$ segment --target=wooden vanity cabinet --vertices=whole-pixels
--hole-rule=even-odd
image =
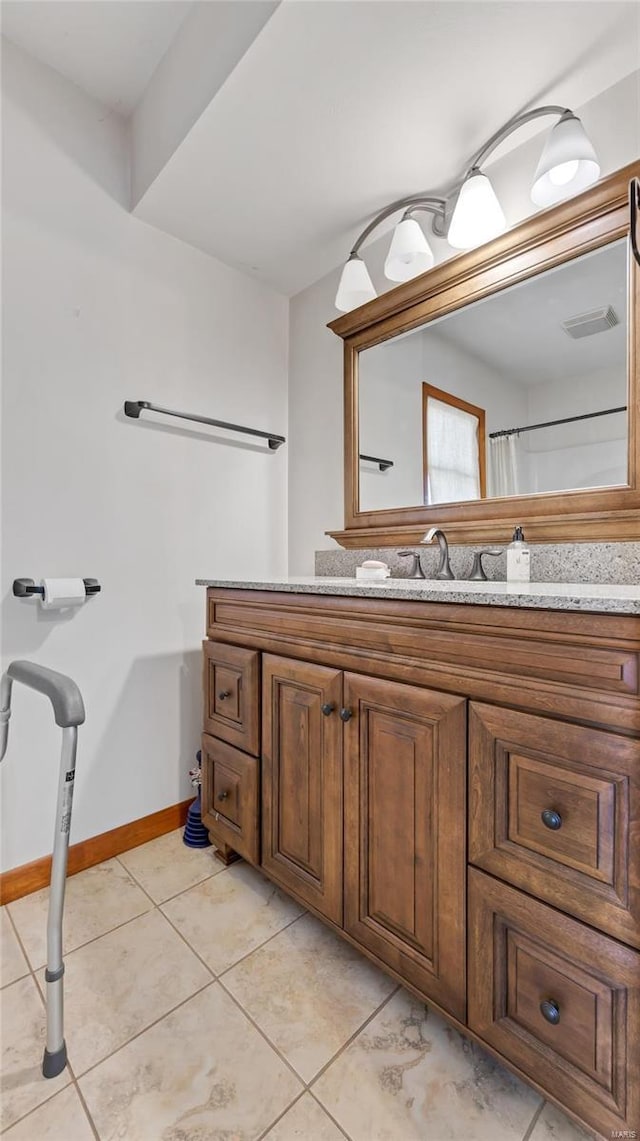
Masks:
[[[379,964],[600,1138],[640,1129],[640,621],[632,617],[215,588],[208,589],[205,655],[205,735],[203,739],[203,818],[225,861],[241,853]],[[233,707],[215,708],[217,679],[233,694]]]
[[[466,704],[464,699],[407,685],[348,673],[345,677],[345,710],[351,715],[345,724],[344,811],[345,853],[344,869],[345,931],[447,1011],[464,1020],[466,1009],[465,957],[465,887],[466,865],[464,830],[466,790]]]
[[[256,758],[248,756],[232,746],[207,734],[202,735],[202,785],[201,789],[202,819],[211,835],[223,862],[230,862],[235,854],[255,863],[259,863],[259,763]]]
[[[470,815],[469,862],[640,949],[640,762],[638,741],[617,734],[472,702],[469,715],[469,778],[473,808]]]
[[[469,874],[469,1026],[479,1037],[499,1050],[559,1102],[604,1137],[625,1136],[625,1130],[633,1130],[640,1117],[640,956],[634,951],[489,876],[472,868]]]
[[[337,924],[342,925],[343,899],[343,772],[342,721],[338,718],[342,704],[342,676],[340,671],[265,654],[263,658],[263,688],[264,698],[262,776],[262,867],[274,880]]]
[[[466,866],[464,831],[449,828],[450,819],[464,820],[466,783],[466,712],[464,699],[267,654],[263,655],[262,867],[273,879],[337,925],[457,1017],[465,1018],[465,946],[464,905]]]

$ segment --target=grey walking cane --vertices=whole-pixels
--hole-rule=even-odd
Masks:
[[[67,1053],[63,1029],[63,991],[62,924],[76,759],[77,727],[85,721],[85,710],[80,690],[70,678],[53,670],[25,661],[13,661],[0,681],[0,761],[4,757],[7,747],[12,685],[14,680],[47,696],[52,702],[56,722],[63,730],[47,928],[47,956],[46,979],[47,1033],[42,1068],[45,1079],[57,1076],[66,1067]]]

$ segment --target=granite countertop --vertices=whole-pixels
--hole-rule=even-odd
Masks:
[[[633,615],[640,615],[640,585],[565,583],[542,583],[512,584],[494,581],[480,582],[464,580],[446,581],[391,578],[381,581],[365,581],[345,577],[312,576],[273,578],[250,580],[196,579],[198,586],[354,597],[385,598],[400,600],[516,607]]]

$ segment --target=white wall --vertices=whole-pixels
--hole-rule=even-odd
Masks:
[[[204,632],[204,590],[193,585],[195,577],[279,574],[286,570],[287,446],[275,453],[224,434],[171,421],[126,420],[120,411],[125,399],[142,399],[287,434],[287,301],[254,281],[128,215],[129,183],[124,129],[117,117],[8,43],[3,58],[4,194],[3,498],[2,617],[4,662],[25,657],[72,675],[84,694],[88,720],[79,733],[78,772],[71,841],[75,842],[173,804],[193,793],[186,775],[194,763],[201,721],[200,642]],[[9,750],[2,764],[2,867],[15,867],[51,850],[60,737],[46,700],[15,686]],[[10,591],[14,576],[96,575],[104,592],[72,614],[45,613],[35,602],[15,600]]]
[[[344,524],[343,495],[342,398],[342,344],[325,326],[338,315],[333,305],[341,268],[337,269],[290,300],[290,335],[289,413],[291,430],[297,441],[289,454],[289,573],[294,574],[313,573],[314,551],[336,546],[324,533],[328,530],[341,530]],[[638,158],[640,115],[640,86],[637,71],[582,107],[575,107],[598,151],[603,176]],[[527,142],[491,164],[490,173],[510,225],[515,224],[534,210],[527,194],[542,144],[541,134]],[[364,255],[376,288],[380,294],[393,286],[383,276],[382,269],[390,239],[389,234],[367,246]],[[454,253],[444,240],[431,240],[437,262],[448,259]],[[518,109],[505,106],[505,120]],[[420,188],[406,187],[406,194]],[[358,228],[354,221],[354,239]]]
[[[336,315],[333,306],[338,277],[338,273],[327,276],[290,300],[289,391],[289,547],[289,574],[313,574],[315,549],[336,546],[323,532],[342,528],[344,495],[342,341],[326,328],[326,322]]]
[[[218,0],[214,3],[194,3],[170,46],[155,71],[131,117],[132,163],[132,202],[136,205],[217,93],[277,7],[281,0],[244,0],[239,4],[234,0]]]
[[[519,446],[528,461],[530,476],[530,490],[543,492],[560,489],[585,488],[627,483],[627,446],[628,424],[627,415],[623,413],[521,434]],[[530,386],[527,390],[527,414],[522,423],[539,423],[626,405],[626,380],[622,375],[601,370],[593,373],[563,378],[562,382]]]
[[[426,382],[486,410],[485,435],[507,424],[522,424],[527,409],[526,392],[522,387],[510,383],[492,368],[440,333],[447,328],[446,318],[441,324],[367,349],[359,356],[359,411],[361,451],[393,459],[394,467],[382,473],[369,464],[360,464],[360,501],[363,511],[423,504],[423,456],[422,383]]]
[[[420,335],[413,335],[371,347],[359,356],[359,423],[360,449],[362,453],[392,460],[394,466],[382,472],[374,463],[360,461],[359,468],[360,503],[363,510],[374,510],[423,503],[422,400],[422,343]]]

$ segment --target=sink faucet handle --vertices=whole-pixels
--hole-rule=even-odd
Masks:
[[[402,550],[397,552],[399,557],[410,557],[414,560],[409,569],[407,577],[415,579],[425,579],[425,575],[420,562],[420,558],[418,552],[407,550]]]
[[[482,563],[483,556],[497,557],[504,553],[502,549],[493,549],[485,548],[472,551],[474,558],[472,569],[469,578],[470,581],[487,581],[487,576]]]

